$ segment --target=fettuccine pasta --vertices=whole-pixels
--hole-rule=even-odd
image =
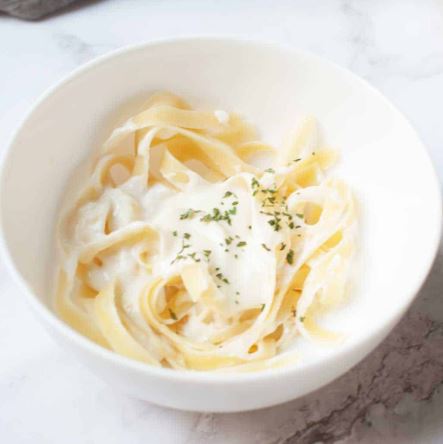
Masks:
[[[337,153],[320,145],[315,119],[304,119],[294,135],[279,150],[259,140],[253,127],[233,112],[192,110],[182,98],[168,93],[157,93],[150,98],[144,110],[113,131],[94,160],[86,184],[61,214],[58,230],[59,267],[55,298],[56,310],[69,325],[100,345],[127,357],[155,366],[194,370],[253,371],[286,364],[296,360],[291,348],[300,336],[312,341],[337,341],[341,332],[330,331],[321,326],[321,314],[342,302],[345,294],[355,245],[356,219],[353,199],[349,188],[342,182],[327,175],[326,170],[336,162]],[[257,166],[260,155],[267,160],[269,167],[264,169]]]

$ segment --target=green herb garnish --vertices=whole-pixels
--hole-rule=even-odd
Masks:
[[[231,236],[225,239],[226,246],[227,245],[229,245],[233,242],[234,238],[232,238]]]
[[[189,233],[184,233],[182,241],[181,249],[180,250],[177,254],[177,255],[171,262],[171,264],[174,264],[176,261],[186,259],[185,250],[189,248],[190,248],[190,244],[187,244],[184,239],[189,240],[191,236]]]
[[[189,209],[180,215],[180,220],[191,219],[197,214],[201,212],[201,210],[195,210],[191,208]]]
[[[216,277],[226,284],[229,284],[230,283],[228,279],[223,275],[224,274],[220,272],[216,274]]]
[[[195,252],[188,254],[188,258],[189,257],[195,261],[196,262],[200,262],[201,260],[201,259],[197,257],[197,253]]]

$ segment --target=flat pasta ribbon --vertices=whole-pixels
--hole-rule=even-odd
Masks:
[[[87,338],[126,357],[154,366],[201,371],[253,371],[295,364],[304,357],[292,351],[300,335],[312,341],[336,343],[344,338],[342,332],[329,331],[322,323],[322,313],[340,305],[345,299],[356,241],[357,217],[352,193],[344,182],[328,177],[327,170],[337,162],[338,154],[321,143],[315,118],[303,119],[296,131],[277,149],[260,140],[254,128],[239,115],[223,111],[193,110],[180,96],[160,91],[150,97],[142,110],[113,131],[92,163],[86,182],[61,213],[58,227],[59,269],[55,294],[55,309],[61,318]],[[232,279],[239,283],[245,270],[235,263],[258,267],[255,275],[263,282],[244,294],[232,289]],[[271,168],[260,168],[253,162],[257,155],[264,155]],[[165,199],[177,206],[190,206],[178,216]],[[183,230],[164,231],[169,223],[180,223]],[[193,241],[210,247],[192,250]],[[179,251],[173,256],[169,253],[178,246]]]

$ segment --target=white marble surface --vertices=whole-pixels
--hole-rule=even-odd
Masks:
[[[83,62],[121,46],[151,39],[182,35],[225,35],[254,37],[293,45],[315,52],[350,68],[373,83],[407,115],[418,130],[429,149],[441,181],[443,177],[443,1],[434,0],[301,0],[250,0],[105,0],[86,3],[41,22],[25,23],[0,15],[0,140],[4,142],[28,107],[44,89]],[[112,390],[55,345],[32,316],[4,267],[0,264],[0,441],[6,443],[137,443],[141,442],[184,443],[228,443],[328,442],[443,443],[443,395],[440,391],[440,355],[429,358],[426,349],[417,359],[423,359],[423,372],[435,365],[429,388],[422,380],[411,386],[401,385],[395,396],[385,402],[374,397],[359,408],[359,398],[351,399],[353,412],[358,408],[358,415],[345,420],[338,405],[322,412],[333,413],[329,421],[347,425],[342,432],[326,433],[328,426],[315,420],[300,427],[298,402],[258,412],[230,415],[195,414],[168,410],[130,399]],[[443,326],[443,305],[440,294],[443,283],[440,259],[413,310],[413,323],[425,316],[424,338]],[[323,433],[299,436],[316,426]],[[324,407],[313,396],[310,402],[311,409],[318,402],[320,413]],[[392,355],[382,354],[381,366]],[[406,349],[416,347],[408,342]]]

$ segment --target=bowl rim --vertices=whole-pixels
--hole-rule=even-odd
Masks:
[[[98,356],[112,366],[126,367],[131,370],[176,382],[201,382],[214,384],[239,383],[274,379],[293,372],[307,371],[326,366],[331,362],[352,353],[371,337],[379,335],[379,339],[372,348],[357,361],[355,365],[367,356],[390,332],[414,300],[430,271],[439,247],[442,229],[442,202],[439,180],[426,147],[411,123],[380,91],[358,75],[325,57],[288,45],[260,39],[225,36],[196,35],[154,39],[135,44],[126,45],[97,57],[71,71],[47,89],[35,100],[14,129],[0,158],[0,252],[7,267],[15,282],[21,290],[27,302],[38,318],[78,347]],[[265,47],[274,51],[284,52],[322,63],[346,76],[350,77],[377,97],[409,126],[421,147],[432,171],[432,180],[435,191],[435,201],[430,204],[438,206],[438,215],[435,219],[433,229],[433,247],[427,252],[413,286],[405,294],[404,303],[383,322],[375,327],[357,343],[339,346],[334,352],[309,363],[298,363],[251,372],[223,371],[216,372],[156,367],[129,358],[107,349],[86,338],[63,321],[46,305],[36,297],[25,279],[16,267],[7,243],[3,221],[3,204],[7,165],[14,146],[23,128],[42,104],[61,88],[102,64],[124,55],[155,47],[177,44],[187,45],[195,43],[224,44],[239,45],[257,48]]]

